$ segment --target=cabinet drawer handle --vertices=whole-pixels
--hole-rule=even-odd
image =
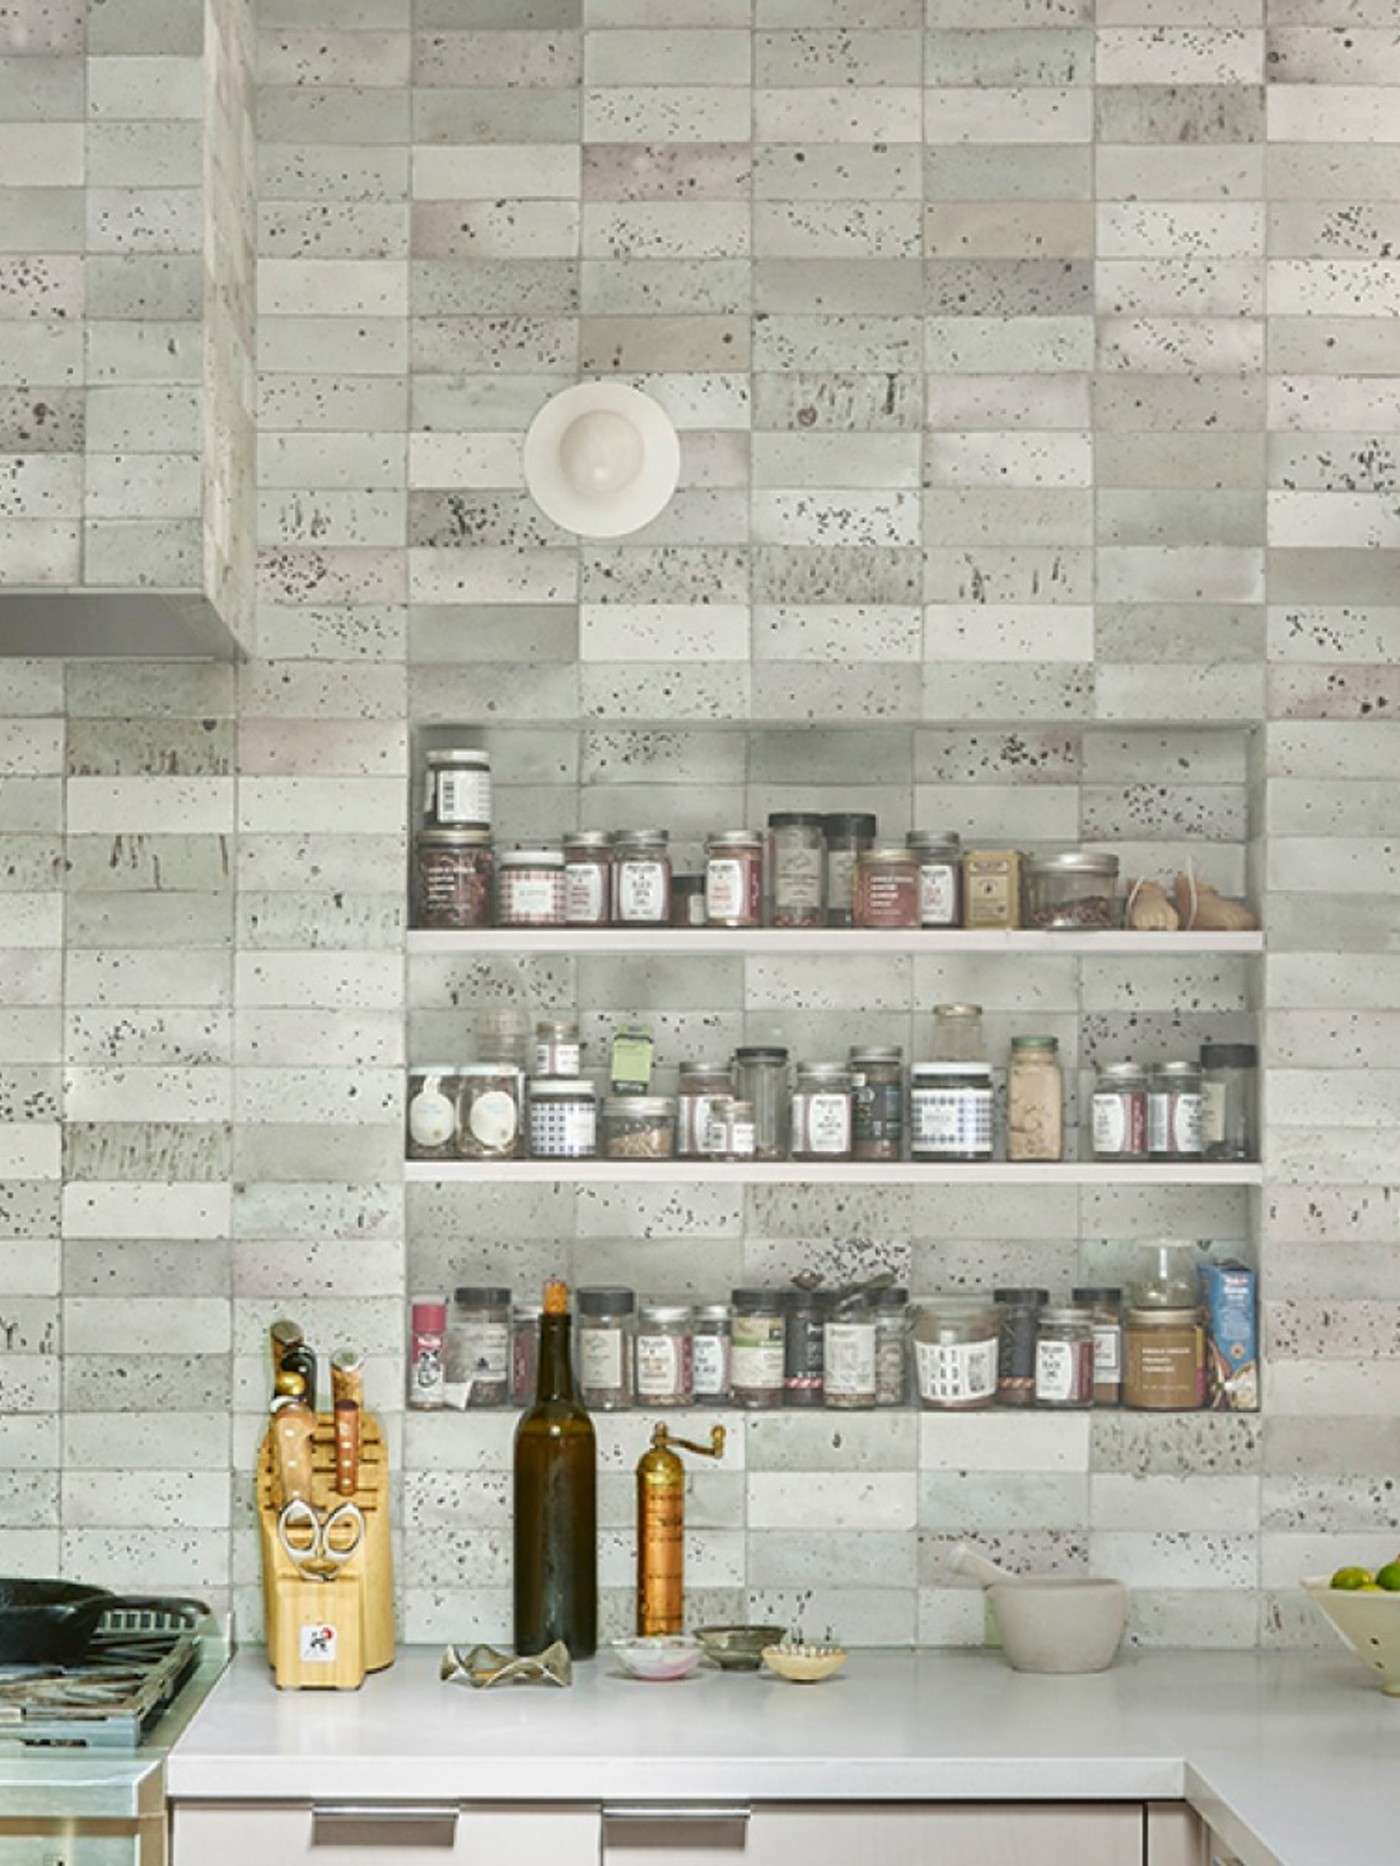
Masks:
[[[313,1845],[403,1845],[412,1829],[415,1846],[452,1848],[455,1844],[459,1810],[455,1804],[348,1802],[312,1804]]]
[[[645,1821],[655,1823],[748,1823],[751,1811],[748,1805],[711,1803],[607,1803],[603,1808],[604,1822],[622,1824]]]

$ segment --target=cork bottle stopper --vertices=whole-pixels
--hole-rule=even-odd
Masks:
[[[544,1313],[561,1315],[568,1313],[568,1285],[562,1281],[551,1280],[545,1284],[543,1305]]]

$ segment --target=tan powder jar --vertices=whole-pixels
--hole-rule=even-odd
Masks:
[[[1198,1309],[1127,1309],[1124,1315],[1122,1404],[1130,1408],[1171,1411],[1200,1409],[1204,1403],[1204,1333]]]

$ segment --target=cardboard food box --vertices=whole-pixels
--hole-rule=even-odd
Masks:
[[[1253,1412],[1259,1409],[1257,1317],[1257,1280],[1255,1271],[1236,1260],[1204,1263],[1199,1274],[1207,1333],[1207,1404],[1212,1411]]]

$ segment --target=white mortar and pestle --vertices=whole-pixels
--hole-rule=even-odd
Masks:
[[[1071,1576],[1012,1574],[961,1542],[950,1552],[949,1566],[983,1584],[1008,1663],[1021,1672],[1072,1674],[1100,1672],[1112,1664],[1120,1644],[1127,1618],[1127,1590],[1117,1579]]]

